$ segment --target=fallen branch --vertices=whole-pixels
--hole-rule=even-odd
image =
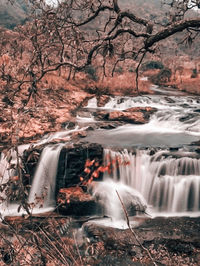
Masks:
[[[116,191],[116,192],[122,206],[125,216],[128,227],[130,230],[132,234],[135,238],[140,247],[147,253],[153,264],[157,266],[156,262],[153,259],[148,249],[143,246],[138,237],[132,228],[131,228],[129,219],[127,211],[123,202],[117,190]]]

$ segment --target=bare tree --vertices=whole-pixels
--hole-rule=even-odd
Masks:
[[[198,9],[200,6],[199,0],[172,0],[162,1],[162,4],[169,7],[169,11],[166,15],[165,23],[160,23],[160,21],[146,19],[137,15],[137,10],[125,10],[120,8],[120,1],[116,0],[79,0],[59,1],[54,5],[48,5],[45,0],[35,1],[30,0],[32,13],[31,16],[31,21],[24,26],[18,27],[17,31],[24,43],[19,46],[18,44],[9,51],[9,55],[12,59],[25,54],[28,58],[27,65],[22,67],[19,78],[19,69],[17,70],[18,78],[14,78],[3,64],[1,68],[2,78],[5,82],[7,87],[14,88],[13,97],[25,86],[28,91],[28,100],[37,93],[37,88],[38,84],[47,73],[60,69],[62,67],[69,68],[70,76],[72,71],[81,71],[91,64],[96,64],[102,67],[104,75],[106,75],[106,71],[112,67],[112,74],[120,62],[128,60],[137,61],[136,74],[137,79],[140,65],[146,54],[155,52],[160,42],[179,32],[185,31],[183,39],[190,43],[199,35],[200,25],[200,18],[198,12],[194,11],[192,17],[188,17],[188,13],[192,9]],[[25,44],[26,49],[22,50]]]

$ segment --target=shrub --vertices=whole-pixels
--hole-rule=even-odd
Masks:
[[[144,63],[141,68],[143,71],[155,69],[163,69],[164,67],[164,65],[159,61],[149,61],[145,63]]]
[[[97,70],[94,66],[90,65],[85,68],[85,73],[88,74],[91,79],[95,81],[98,81]]]
[[[135,72],[134,71],[133,68],[130,68],[129,71],[131,73]]]
[[[192,70],[192,73],[191,78],[196,78],[198,76],[197,69],[196,68]]]
[[[155,75],[151,77],[151,81],[156,84],[159,85],[160,85],[164,83],[169,82],[171,78],[172,72],[169,68],[163,68],[165,69],[161,69],[158,74]]]
[[[124,72],[122,67],[120,66],[114,70],[116,71],[114,72],[121,74]]]

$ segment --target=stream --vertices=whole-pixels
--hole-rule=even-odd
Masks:
[[[141,194],[142,198],[146,200],[151,216],[200,216],[200,149],[194,144],[200,140],[200,97],[186,95],[183,93],[172,90],[166,91],[155,87],[156,95],[150,96],[126,97],[113,97],[104,107],[98,108],[96,99],[91,99],[88,104],[87,108],[90,112],[99,109],[112,111],[115,110],[122,110],[134,107],[152,107],[157,108],[157,112],[152,115],[148,123],[140,125],[128,124],[109,130],[100,129],[90,133],[86,139],[89,141],[102,144],[105,148],[104,155],[106,163],[117,161],[129,163],[118,163],[111,175],[104,177],[105,182],[110,179],[132,188]],[[91,121],[94,118],[90,116]],[[84,117],[82,121],[84,124]],[[79,121],[81,122],[80,116]]]
[[[139,200],[139,204],[147,205],[147,211],[152,217],[157,216],[200,216],[200,150],[197,142],[200,140],[200,97],[189,95],[170,89],[167,91],[154,86],[155,95],[148,96],[128,97],[111,97],[108,103],[103,107],[98,107],[96,98],[90,99],[87,106],[77,115],[77,121],[78,127],[71,131],[85,130],[89,125],[98,125],[99,121],[95,119],[94,113],[99,110],[105,110],[109,111],[118,110],[124,110],[133,107],[153,107],[157,109],[155,113],[151,115],[149,122],[141,125],[131,124],[125,124],[109,130],[105,129],[96,129],[89,131],[84,141],[92,143],[98,143],[102,145],[104,149],[104,164],[115,162],[112,173],[104,175],[103,179],[93,192],[107,205],[105,215],[116,221],[124,218],[124,214],[119,210],[120,206],[119,201],[117,197],[116,190],[122,195],[125,202],[130,195],[133,195]],[[46,146],[41,155],[37,168],[29,195],[28,202],[34,201],[34,197],[40,197],[44,187],[46,190],[46,197],[43,211],[55,208],[55,190],[56,176],[60,151],[64,145],[63,143],[54,145]],[[70,143],[69,130],[66,130],[44,138],[35,145],[38,145],[46,143],[50,140],[58,138],[66,140],[66,143]],[[16,215],[17,205],[13,204],[7,205],[7,212],[4,204],[1,208],[2,216],[7,215]],[[11,174],[6,169],[6,165],[5,158],[2,157],[0,162],[3,179],[2,184]],[[28,147],[26,145],[21,152]]]

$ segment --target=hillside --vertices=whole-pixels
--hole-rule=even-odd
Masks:
[[[11,29],[12,29],[17,25],[25,22],[27,18],[27,8],[23,1],[24,0],[18,0],[13,4],[7,2],[9,1],[5,0],[1,0],[0,3],[0,25],[1,27],[5,27]]]

